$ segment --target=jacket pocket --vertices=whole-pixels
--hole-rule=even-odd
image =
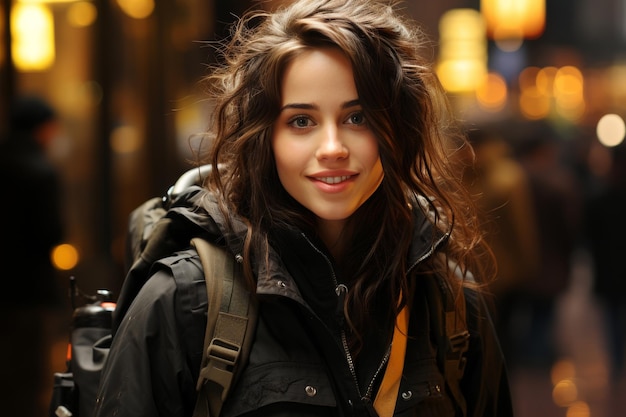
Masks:
[[[453,417],[455,414],[454,407],[450,399],[446,390],[445,380],[436,363],[436,359],[424,359],[405,364],[405,368],[403,374],[403,379],[401,383],[396,404],[396,410],[395,415],[399,417],[417,416],[424,417]]]
[[[221,416],[228,417],[238,416],[264,407],[273,406],[279,403],[291,404],[300,409],[304,406],[310,406],[316,408],[336,407],[336,400],[327,375],[322,368],[316,365],[290,362],[274,362],[255,367],[250,367],[245,370],[225,403]]]

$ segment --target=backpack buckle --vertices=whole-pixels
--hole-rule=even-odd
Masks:
[[[470,335],[468,331],[464,330],[449,337],[449,348],[448,361],[457,363],[450,368],[455,370],[458,374],[459,378],[463,375],[467,361],[467,358],[463,354],[468,350]]]
[[[200,389],[203,384],[208,382],[212,382],[222,387],[224,394],[228,392],[231,383],[235,365],[239,356],[241,349],[239,345],[232,343],[227,340],[219,338],[213,338],[207,349],[207,363],[201,370],[197,388]]]
[[[214,338],[207,348],[207,357],[210,361],[215,360],[221,363],[226,367],[233,368],[236,362],[240,352],[240,346],[222,338]]]
[[[465,330],[461,332],[453,335],[449,337],[450,347],[450,351],[455,353],[460,352],[466,352],[469,346],[469,340],[470,336],[469,331]]]

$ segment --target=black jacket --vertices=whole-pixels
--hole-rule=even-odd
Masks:
[[[374,396],[382,374],[378,369],[387,348],[375,337],[368,339],[352,371],[344,347],[335,291],[337,277],[331,258],[321,244],[311,237],[296,231],[287,231],[272,235],[269,268],[262,264],[256,266],[259,319],[249,361],[225,403],[221,416],[372,416],[371,402],[362,397]],[[150,278],[136,295],[122,292],[118,314],[122,315],[104,371],[95,416],[190,416],[195,402],[195,387],[202,350],[207,306],[206,287],[197,254],[187,249],[157,263]],[[395,416],[458,416],[457,411],[445,388],[444,378],[437,362],[438,345],[435,331],[430,327],[434,322],[426,294],[419,282],[434,278],[413,273],[417,281],[414,307],[411,314],[405,366]],[[469,290],[466,294],[469,329],[471,336],[466,369],[461,385],[471,416],[481,417],[513,415],[503,361],[488,314],[479,296]],[[241,254],[245,227],[234,219],[234,233],[226,232],[225,221],[214,203],[204,204],[204,210],[187,209],[186,202],[170,211],[168,229],[176,228],[178,238],[183,243],[191,235],[200,234],[230,248],[233,254]],[[445,237],[441,236],[432,245],[434,229],[417,209],[416,236],[411,252],[409,268],[414,271],[421,260],[433,255]],[[133,269],[145,269],[160,255],[145,252]],[[204,194],[199,191],[191,199],[192,204]]]

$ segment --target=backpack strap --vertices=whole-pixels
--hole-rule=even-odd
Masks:
[[[465,399],[461,391],[460,382],[463,376],[467,359],[463,356],[468,351],[470,334],[467,329],[465,299],[463,290],[458,291],[458,301],[448,282],[442,277],[437,275],[431,279],[426,279],[432,283],[428,287],[431,309],[431,317],[440,320],[443,306],[444,321],[437,324],[436,329],[439,333],[440,346],[445,346],[445,349],[439,349],[438,360],[443,368],[443,374],[451,395],[462,412],[462,416],[467,416],[467,408]]]
[[[207,325],[200,373],[197,383],[198,397],[193,417],[218,417],[221,409],[239,369],[248,357],[256,325],[257,313],[256,302],[247,289],[243,276],[242,269],[233,256],[224,249],[201,238],[194,238],[191,242],[198,253],[203,267],[207,289],[208,306]]]

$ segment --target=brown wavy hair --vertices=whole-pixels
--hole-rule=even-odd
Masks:
[[[268,231],[273,228],[297,227],[307,231],[315,231],[315,216],[290,197],[279,182],[271,144],[273,125],[279,114],[281,101],[281,81],[286,65],[303,51],[311,48],[332,46],[341,49],[352,63],[357,91],[367,120],[378,141],[384,176],[381,186],[351,218],[352,245],[339,266],[350,282],[345,311],[357,340],[367,326],[369,307],[373,301],[383,302],[391,319],[407,300],[397,305],[399,294],[409,294],[409,281],[407,277],[407,254],[413,239],[415,196],[427,196],[434,226],[450,236],[443,250],[444,257],[432,257],[420,270],[445,274],[456,289],[461,288],[448,265],[452,259],[463,277],[470,269],[478,282],[488,277],[489,251],[482,237],[472,200],[461,185],[459,168],[451,154],[470,147],[454,122],[443,90],[426,58],[429,43],[417,27],[395,10],[394,5],[368,0],[307,0],[294,3],[273,13],[259,12],[247,15],[238,22],[221,50],[221,63],[207,79],[211,98],[216,102],[211,132],[214,140],[209,161],[215,167],[208,184],[222,196],[223,211],[240,215],[249,225],[244,254],[247,276],[252,279],[252,261],[267,258]]]

